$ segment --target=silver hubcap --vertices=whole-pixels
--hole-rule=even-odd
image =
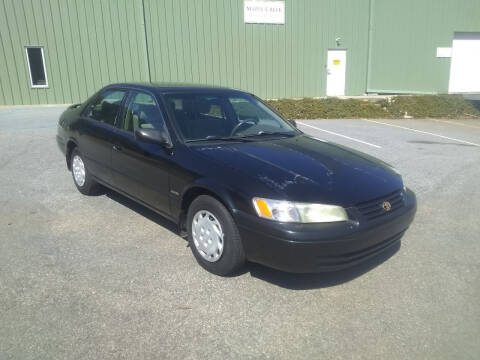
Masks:
[[[74,179],[77,185],[81,187],[84,185],[85,181],[85,167],[82,159],[77,155],[76,154],[73,158],[72,163],[72,170]]]
[[[210,262],[215,262],[219,260],[223,252],[224,246],[224,234],[220,223],[214,215],[208,211],[204,210],[200,210],[194,215],[192,223],[192,235],[195,246],[200,255],[206,260]]]

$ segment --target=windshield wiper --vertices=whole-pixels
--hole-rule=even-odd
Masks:
[[[258,133],[241,136],[241,138],[257,137],[262,136],[282,136],[293,137],[297,135],[299,135],[294,132],[281,132],[263,131],[259,131]]]
[[[251,141],[247,139],[245,139],[242,137],[226,137],[211,135],[201,139],[199,139],[186,140],[187,143],[193,142],[212,141],[227,141],[244,142]]]
[[[195,142],[212,141],[221,141],[244,142],[254,141],[248,138],[254,137],[269,136],[283,136],[292,137],[298,135],[295,133],[283,132],[279,132],[259,131],[258,133],[241,136],[236,136],[232,137],[228,136],[220,136],[210,135],[202,139],[198,139],[186,140],[187,143]]]

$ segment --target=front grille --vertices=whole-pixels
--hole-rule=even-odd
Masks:
[[[401,190],[377,199],[357,204],[356,206],[361,215],[368,220],[373,220],[381,217],[390,215],[404,206],[404,192],[405,191]],[[382,207],[385,201],[389,202],[391,206],[391,210],[387,211]]]

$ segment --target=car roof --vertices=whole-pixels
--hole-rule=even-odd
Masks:
[[[208,91],[223,92],[227,92],[246,93],[240,90],[226,87],[222,87],[218,86],[201,84],[186,83],[164,82],[133,82],[131,83],[118,83],[109,85],[105,88],[115,87],[119,87],[135,89],[141,89],[153,91],[157,91],[162,93],[175,92],[187,92]]]

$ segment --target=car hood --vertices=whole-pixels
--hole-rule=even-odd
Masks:
[[[374,199],[401,189],[403,185],[401,177],[387,164],[370,156],[345,147],[315,139],[305,135],[300,135],[295,137],[272,140],[263,140],[241,143],[198,145],[192,146],[191,150],[220,166],[219,171],[224,171],[228,169],[243,173],[261,182],[270,190],[269,194],[255,193],[255,187],[248,184],[235,184],[252,193],[251,196],[272,196],[272,192],[278,198],[301,202],[317,202],[347,206]]]

